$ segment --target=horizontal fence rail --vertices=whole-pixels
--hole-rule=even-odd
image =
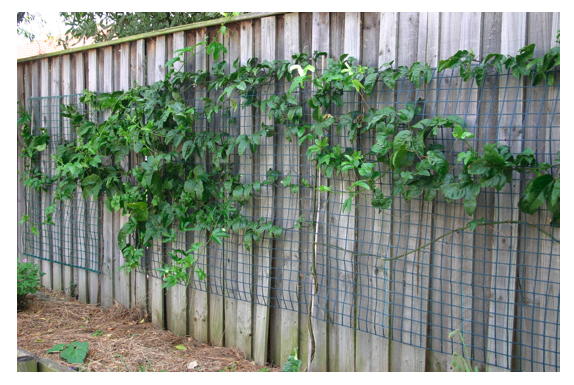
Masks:
[[[124,276],[116,272],[123,261],[115,245],[122,217],[105,211],[102,202],[83,198],[79,189],[74,199],[58,205],[53,224],[34,229],[25,224],[21,234],[23,255],[36,257],[50,273],[51,287],[73,291],[91,302],[103,303],[117,297],[123,304],[145,306],[162,325],[205,342],[239,346],[258,361],[262,359],[281,363],[297,345],[306,360],[309,304],[313,296],[311,263],[314,252],[318,287],[311,316],[317,348],[313,370],[452,370],[451,353],[465,354],[482,370],[560,371],[560,248],[542,230],[559,239],[561,229],[549,225],[551,214],[544,210],[532,216],[520,213],[515,203],[531,177],[518,175],[501,191],[482,191],[474,217],[467,216],[462,201],[447,202],[441,195],[430,203],[418,196],[407,202],[396,196],[389,210],[373,209],[369,196],[357,198],[350,212],[342,212],[347,175],[322,176],[319,184],[329,186],[333,192],[317,194],[318,212],[313,211],[313,188],[301,186],[296,192],[280,184],[289,174],[294,185],[313,180],[315,168],[306,156],[307,144],[300,148],[283,137],[287,126],[274,124],[266,115],[250,108],[239,109],[226,116],[216,112],[208,122],[203,112],[201,97],[217,98],[221,91],[193,88],[182,96],[198,113],[197,130],[236,136],[261,130],[261,124],[274,125],[275,135],[262,143],[256,154],[233,155],[235,172],[253,182],[265,180],[269,168],[280,173],[277,183],[250,200],[245,210],[255,221],[260,217],[284,228],[281,238],[261,239],[248,251],[242,244],[243,236],[233,235],[221,245],[210,243],[198,264],[207,273],[207,280],[192,279],[190,288],[178,286],[163,293],[152,288],[162,277],[156,269],[169,261],[169,252],[203,240],[201,232],[178,232],[177,241],[149,248],[137,271]],[[501,142],[518,153],[530,146],[539,162],[553,162],[560,147],[560,71],[555,71],[555,85],[532,86],[528,78],[517,80],[509,73],[489,75],[480,87],[473,80],[464,82],[456,71],[435,72],[430,82],[418,89],[407,79],[400,79],[392,90],[380,80],[366,102],[372,108],[403,108],[411,102],[421,109],[414,121],[453,114],[463,118],[477,151],[482,152],[485,143]],[[54,175],[56,166],[51,158],[60,142],[76,139],[66,119],[60,116],[61,104],[79,104],[78,94],[27,97],[26,109],[32,114],[34,129],[45,128],[52,138],[37,167]],[[286,46],[292,17],[319,24],[327,14],[271,16],[255,23],[263,38],[267,24],[286,37],[279,43]],[[23,187],[23,214],[29,215],[33,224],[43,222],[43,210],[53,197],[52,190],[38,192]],[[445,129],[434,141],[451,151],[444,152],[451,167],[458,167],[456,156],[464,147]],[[475,231],[452,231],[484,216],[486,222],[525,220],[536,227],[509,224],[477,227]],[[230,26],[229,63],[238,55],[243,23]],[[365,134],[343,144],[366,154],[376,141],[372,134]],[[361,108],[358,100],[345,94],[343,107],[329,109],[334,117]],[[258,99],[281,94],[290,85],[279,83],[259,90]],[[121,45],[142,74],[144,59],[138,59],[141,46]],[[120,76],[107,85],[89,89],[109,92],[122,88]],[[350,14],[325,19],[333,30],[346,23]],[[87,72],[106,74],[105,54]],[[154,64],[161,42],[156,41],[145,57]],[[378,186],[388,197],[394,186],[389,176]],[[188,46],[204,35],[199,30],[184,36]],[[210,159],[189,159],[189,169],[200,163],[210,167]],[[154,311],[158,293],[166,300],[159,314]],[[298,92],[301,99],[307,99],[315,92],[308,87]],[[458,335],[449,339],[450,332],[460,330],[466,346],[465,353]],[[175,36],[167,51],[166,61],[179,43]],[[377,29],[381,31],[387,21],[380,13]],[[304,108],[305,123],[310,123],[312,110]],[[339,138],[333,126],[328,135],[332,142]],[[155,77],[147,66],[148,85]],[[199,58],[189,70],[202,68]],[[363,14],[363,23],[371,21],[371,14]],[[410,252],[403,259],[386,260]],[[133,154],[129,162],[143,161]],[[138,77],[136,70],[128,80]]]

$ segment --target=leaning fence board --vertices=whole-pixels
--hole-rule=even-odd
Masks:
[[[498,238],[495,245],[498,250],[497,255],[493,258],[490,303],[489,311],[491,315],[489,322],[486,360],[489,365],[488,369],[495,371],[507,371],[511,369],[512,345],[514,341],[513,321],[514,323],[516,293],[515,289],[518,236],[517,227],[510,224],[495,225],[497,232],[503,236]],[[501,111],[498,125],[497,142],[509,146],[511,153],[520,153],[522,149],[522,119],[520,115],[523,106],[515,100],[523,96],[518,94],[523,92],[518,86],[522,81],[508,75],[505,86],[510,88],[500,89]],[[502,20],[502,40],[501,53],[513,55],[525,44],[526,13],[504,13]],[[518,173],[514,172],[511,183],[506,185],[500,192],[495,195],[495,221],[519,220],[519,211],[517,207],[519,197],[520,183]]]
[[[38,101],[41,117],[38,121],[40,127],[46,129],[48,133],[51,133],[52,125],[50,111],[50,82],[49,59],[45,58],[40,61],[40,77],[41,81],[40,88],[40,96],[43,98]],[[53,226],[48,224],[42,224],[39,229],[42,247],[41,254],[43,259],[41,263],[43,275],[41,278],[42,285],[52,290],[52,264],[51,260],[52,256],[51,243]],[[45,209],[51,204],[52,189],[50,185],[49,191],[40,191],[41,200],[40,213],[39,217],[43,223],[46,219]],[[48,148],[40,153],[40,171],[51,175],[53,162],[50,158],[48,152]]]

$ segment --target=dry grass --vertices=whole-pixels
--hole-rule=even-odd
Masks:
[[[143,310],[135,307],[130,310],[118,303],[108,309],[83,303],[60,293],[43,290],[34,295],[29,295],[28,309],[18,312],[18,325],[17,338],[19,346],[42,357],[46,357],[69,367],[80,366],[80,370],[95,372],[123,371],[212,372],[226,371],[247,372],[256,372],[263,368],[250,361],[240,349],[209,346],[196,341],[189,337],[181,337],[167,331],[154,328],[148,321],[148,316]],[[74,341],[89,342],[89,352],[83,365],[71,364],[60,358],[59,353],[46,354],[47,350],[57,344],[68,344]],[[187,350],[177,350],[176,345],[183,345]],[[268,367],[271,372],[281,371],[279,368]],[[194,369],[194,361],[198,364]]]

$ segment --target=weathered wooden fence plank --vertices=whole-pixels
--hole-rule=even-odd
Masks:
[[[512,345],[514,341],[513,323],[515,314],[517,245],[518,228],[510,224],[495,225],[495,229],[499,235],[494,246],[498,249],[492,265],[491,299],[489,311],[491,315],[489,322],[486,360],[489,365],[488,369],[494,371],[507,371],[511,369]],[[522,153],[523,123],[521,115],[523,109],[522,104],[515,101],[522,98],[523,89],[517,88],[522,81],[511,76],[507,76],[506,84],[500,84],[499,98],[502,102],[498,125],[497,142],[509,146],[512,153]],[[515,55],[526,43],[526,13],[504,13],[502,17],[502,24],[501,53]],[[494,221],[515,221],[519,219],[519,211],[517,207],[519,197],[520,183],[518,173],[513,173],[513,179],[510,185],[506,185],[500,192],[495,194],[495,206]]]
[[[63,267],[63,287],[67,295],[72,295],[73,275],[73,268],[71,267],[73,254],[72,231],[73,233],[72,210],[71,211],[72,201],[66,201],[62,203],[63,211],[62,221],[63,229],[63,240],[62,244],[63,252],[63,261],[65,264]],[[72,94],[72,78],[71,55],[65,55],[62,59],[62,95],[68,95]],[[72,137],[72,131],[70,123],[68,119],[63,119],[63,123],[62,134],[66,141],[70,141]],[[65,102],[70,103],[69,97]]]
[[[88,209],[87,216],[87,232],[93,237],[87,245],[87,253],[92,256],[92,263],[88,266],[95,271],[101,269],[101,259],[102,257],[101,248],[97,240],[100,230],[99,222],[100,220],[97,215],[98,211],[99,201],[95,200],[91,195],[87,200],[87,205]],[[98,61],[97,50],[91,50],[87,52],[87,75],[88,83],[86,88],[92,92],[98,92]],[[100,274],[93,271],[88,271],[87,275],[89,302],[96,305],[99,301],[100,281],[99,283]],[[94,115],[90,116],[90,120],[97,122],[97,114],[91,110],[87,112]]]
[[[208,303],[209,309],[208,311],[209,317],[208,321],[209,325],[208,329],[209,335],[208,342],[213,345],[223,346],[224,330],[224,303],[223,290],[224,284],[223,280],[224,270],[224,253],[223,246],[212,242],[208,251],[209,253],[208,279],[209,285]],[[225,133],[226,118],[221,116],[218,112],[218,116],[214,118],[215,128],[214,133]],[[229,74],[229,67],[233,62],[225,55],[221,55],[220,60],[224,60],[228,62],[228,66],[225,73]],[[220,44],[225,44],[225,40],[224,35],[219,34],[217,38]],[[192,41],[195,43],[195,34]],[[193,45],[190,41],[187,45]]]
[[[79,267],[74,270],[77,275],[77,282],[76,280],[78,299],[84,302],[88,302],[88,293],[87,276],[88,258],[86,244],[87,237],[86,206],[86,202],[83,198],[81,189],[78,185],[76,192],[76,213],[75,220],[76,222],[74,227],[75,233],[75,239],[76,263]],[[75,94],[81,94],[85,88],[85,72],[84,53],[81,52],[74,55],[75,63]],[[80,103],[80,95],[74,97],[70,102],[75,103],[79,109],[84,109],[84,105]]]
[[[157,269],[164,266],[164,249],[161,237],[152,243],[152,254],[150,270],[152,275],[149,276],[149,287],[151,298],[151,304],[150,308],[152,316],[152,324],[157,327],[161,328],[165,328],[165,291],[163,288],[163,280],[159,277],[159,273]],[[166,36],[158,36],[153,44],[148,43],[148,52],[153,49],[154,55],[152,65],[148,79],[148,84],[152,84],[163,79],[165,72],[164,66],[166,62]]]
[[[49,59],[45,58],[40,61],[40,95],[42,99],[38,100],[39,109],[41,116],[41,120],[38,120],[40,127],[45,128],[49,134],[52,128],[52,123],[50,119],[50,105],[52,100],[49,98],[50,94],[50,76]],[[43,259],[41,263],[41,270],[45,273],[41,278],[42,285],[52,290],[52,259],[51,240],[53,239],[52,230],[52,225],[46,224],[39,226],[40,236],[42,245],[41,255]],[[40,217],[42,222],[46,219],[45,209],[50,205],[53,192],[51,188],[47,191],[41,191]],[[40,171],[51,175],[53,162],[50,159],[48,148],[40,153]]]
[[[18,221],[16,234],[17,238],[17,253],[18,261],[22,262],[25,257],[23,254],[24,250],[23,238],[24,224],[20,223],[20,222],[26,212],[24,183],[23,179],[24,171],[24,157],[18,156],[17,159],[17,168],[18,172],[17,177],[17,217]],[[17,94],[16,99],[18,104],[17,107],[17,118],[21,118],[20,110],[26,110],[25,78],[25,65],[21,64],[17,64]],[[23,148],[23,140],[20,127],[18,127],[17,136],[18,143],[17,147],[18,155],[20,154]],[[58,57],[58,63],[61,58]],[[54,285],[58,282],[57,280]]]
[[[132,291],[135,291],[135,298],[134,304],[147,310],[149,310],[148,292],[148,280],[145,273],[143,272],[147,265],[145,260],[139,262],[145,265],[135,272],[135,286],[132,284]],[[146,85],[146,79],[145,46],[146,42],[143,38],[135,43],[134,52],[134,58],[131,62],[133,70],[133,77],[138,85]],[[144,158],[139,154],[135,154],[134,159],[135,164],[141,164]]]
[[[258,269],[254,277],[255,289],[255,301],[253,319],[253,359],[257,365],[267,362],[269,321],[270,289],[270,270],[272,254],[272,238],[268,236],[254,247],[254,265]],[[276,16],[261,18],[261,61],[274,61],[276,56]],[[274,165],[273,159],[274,151],[273,145],[274,137],[262,137],[259,152],[259,169],[254,171],[262,178],[269,169],[273,169]],[[273,221],[273,186],[265,185],[260,189],[259,216],[268,221]],[[272,82],[261,90],[261,100],[265,100],[275,93],[276,83]],[[272,125],[272,120],[262,111],[261,124]]]
[[[471,334],[472,292],[473,251],[474,235],[470,232],[460,232],[433,244],[432,287],[438,289],[433,291],[433,323],[442,327],[432,327],[433,348],[440,349],[441,345],[446,353],[438,353],[434,355],[442,369],[447,371],[458,370],[451,364],[452,358],[450,352],[454,351],[462,355],[464,350],[458,336],[450,341],[448,336],[451,331],[460,330],[465,340],[471,340]],[[450,101],[441,105],[437,113],[443,116],[457,115],[465,119],[466,127],[471,133],[476,134],[478,90],[473,82],[463,82],[458,72],[447,70],[439,82],[439,88],[444,90],[439,91],[439,99]],[[480,58],[481,13],[450,13],[443,18],[444,26],[441,30],[440,43],[440,58],[448,58],[464,47],[471,49]],[[466,215],[462,202],[449,203],[441,196],[436,203],[436,216],[433,239],[443,235],[444,233],[463,226],[472,218]],[[466,144],[462,141],[453,144],[452,128],[444,128],[441,133],[446,154],[450,154],[454,151],[467,151]],[[457,161],[452,156],[446,159],[452,165]],[[435,309],[442,315],[442,319],[436,314]],[[471,348],[466,351],[471,354]],[[446,271],[450,272],[445,276]]]
[[[239,241],[237,258],[238,262],[238,277],[237,281],[238,287],[238,295],[240,300],[237,304],[237,346],[245,351],[248,357],[252,357],[252,298],[252,285],[253,263],[252,250],[248,250],[245,246],[243,239],[244,231],[239,232],[240,241]],[[241,22],[240,29],[240,42],[241,46],[240,65],[246,65],[248,60],[253,56],[253,27],[252,20]],[[246,151],[240,159],[239,170],[241,183],[248,184],[253,182],[253,154]],[[253,107],[240,108],[240,135],[246,135],[251,138],[253,131]],[[253,212],[254,199],[251,197],[242,210],[242,214],[248,218],[252,218]]]
[[[187,287],[183,285],[177,285],[166,291],[166,320],[168,329],[178,335],[187,335],[188,316],[187,303]],[[176,249],[188,250],[187,243],[187,234],[183,233],[178,230],[179,222],[175,222],[172,226],[178,234],[176,242],[171,244],[172,253]],[[185,48],[185,32],[178,32],[173,35],[173,51]],[[174,69],[179,71],[184,63],[175,63]]]
[[[195,273],[191,291],[191,296],[192,306],[190,307],[189,322],[189,331],[193,338],[204,343],[208,343],[208,335],[209,321],[207,285],[205,281],[201,281]],[[207,56],[205,51],[200,51],[195,58],[195,67],[196,71],[202,70],[207,72],[208,68]],[[204,102],[200,100],[200,97],[208,97],[208,95],[204,90],[199,91],[195,90],[195,103],[196,112],[203,112],[203,108]],[[197,267],[201,268],[204,272],[208,272],[206,260],[208,258],[205,252],[195,254],[198,260]],[[204,246],[208,239],[199,231],[193,231],[193,243],[201,242]],[[196,44],[208,37],[208,32],[206,29],[196,30]],[[206,119],[200,119],[196,125],[198,133],[209,129]],[[196,154],[193,157],[195,165],[203,165],[205,168],[205,161]]]
[[[114,243],[118,241],[114,239],[113,222],[113,214],[108,209],[104,208],[103,213],[103,254],[101,272],[101,305],[105,307],[113,306],[114,301],[114,277],[115,273],[114,268]],[[113,52],[112,47],[106,47],[103,51],[103,55],[99,55],[103,66],[102,70],[98,69],[98,73],[103,75],[101,77],[102,80],[98,88],[102,91],[108,93],[113,91]],[[104,111],[103,116],[104,119],[109,118],[110,111]],[[105,197],[101,199],[107,199],[111,197]]]
[[[231,346],[237,346],[237,325],[236,325],[238,297],[237,286],[237,261],[238,245],[241,239],[237,234],[230,232],[230,238],[224,238],[223,244],[224,254],[224,327],[224,345],[228,347]],[[238,24],[228,25],[227,33],[224,39],[224,43],[227,50],[227,61],[231,63],[240,58],[241,51],[240,40],[240,36],[241,32]],[[239,136],[239,127],[230,121],[225,125],[228,134],[233,138]],[[230,155],[229,160],[234,166],[233,171],[238,173],[239,158],[236,152]],[[238,121],[238,111],[236,111],[230,116]],[[235,98],[235,102],[239,105],[241,101],[240,98]]]
[[[536,372],[547,371],[558,371],[556,354],[557,342],[552,336],[556,336],[555,326],[558,320],[557,307],[557,283],[559,283],[559,253],[554,255],[553,248],[559,249],[559,244],[554,244],[537,229],[529,226],[520,226],[520,237],[518,249],[524,252],[518,253],[518,271],[517,276],[519,292],[516,312],[521,315],[515,326],[522,332],[519,338],[520,353],[516,363],[513,363],[513,369]],[[555,104],[552,100],[558,97],[556,87],[538,87],[523,90],[528,94],[529,103],[525,103],[524,148],[532,148],[538,160],[553,163],[560,145],[553,142],[552,131]],[[553,13],[527,13],[527,45],[536,44],[534,53],[537,57],[542,56],[549,50],[556,39],[556,35],[552,36]],[[531,223],[546,225],[551,223],[552,215],[545,209],[530,216],[520,212],[520,219]],[[525,177],[524,186],[537,176],[531,173]],[[550,226],[544,226],[544,230],[550,233],[554,232]],[[526,79],[524,84],[529,85],[531,79]],[[544,140],[541,144],[540,137]]]

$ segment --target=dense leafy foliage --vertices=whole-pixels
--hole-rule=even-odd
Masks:
[[[95,42],[99,42],[155,31],[162,29],[225,17],[225,13],[217,12],[61,12],[60,14],[65,24],[70,28],[66,31],[67,37],[62,42],[64,45],[69,44],[71,40],[78,41],[83,38],[94,38]]]
[[[558,171],[553,176],[549,171],[560,164],[539,163],[530,148],[513,155],[507,145],[486,144],[482,153],[476,151],[471,140],[473,136],[460,116],[438,116],[431,119],[419,119],[420,109],[415,102],[398,108],[390,106],[379,109],[371,108],[366,101],[379,80],[392,89],[399,78],[408,77],[418,88],[432,80],[432,70],[428,64],[418,63],[393,69],[387,63],[378,68],[357,65],[354,58],[343,54],[338,60],[328,59],[327,69],[321,74],[314,73],[317,63],[327,53],[297,54],[289,60],[259,62],[253,58],[242,66],[235,60],[232,73],[225,74],[226,61],[217,62],[210,70],[191,73],[175,70],[175,65],[184,61],[185,53],[204,49],[216,59],[226,52],[225,47],[214,39],[175,52],[175,57],[166,64],[168,70],[164,79],[148,86],[138,86],[126,91],[98,94],[85,91],[81,100],[93,114],[109,110],[109,117],[100,124],[89,114],[79,112],[75,106],[65,106],[62,115],[70,120],[78,139],[60,144],[54,157],[57,167],[56,177],[48,178],[35,165],[35,161],[51,139],[44,129],[32,133],[29,114],[25,112],[20,120],[24,142],[23,156],[28,159],[24,180],[27,187],[42,189],[49,183],[56,183],[54,203],[46,209],[46,223],[50,223],[56,202],[70,198],[79,185],[84,196],[105,197],[105,208],[130,216],[119,233],[117,242],[126,259],[126,268],[136,268],[152,241],[173,242],[178,232],[201,231],[207,241],[193,244],[189,250],[172,250],[171,262],[160,269],[168,288],[179,282],[188,283],[190,269],[202,280],[206,274],[197,267],[198,258],[210,242],[220,243],[232,232],[241,233],[247,250],[264,236],[281,237],[282,229],[263,218],[251,219],[242,214],[242,209],[266,184],[286,188],[295,194],[303,187],[313,187],[315,191],[348,194],[342,211],[351,211],[357,195],[370,193],[373,209],[390,209],[393,197],[401,196],[408,201],[419,195],[430,202],[440,193],[449,201],[462,199],[466,213],[471,217],[477,208],[477,197],[483,188],[493,188],[499,191],[511,180],[512,172],[535,173],[537,177],[529,183],[519,203],[520,210],[532,215],[544,204],[554,215],[554,223],[559,224],[560,178]],[[330,186],[292,183],[291,177],[271,168],[264,179],[247,182],[234,168],[235,158],[257,153],[263,137],[277,136],[275,126],[262,124],[261,131],[236,136],[197,130],[197,122],[202,115],[209,121],[220,111],[231,125],[236,124],[230,112],[240,107],[258,109],[284,128],[285,138],[306,146],[308,159],[315,164],[315,171],[329,177],[343,173],[355,179],[347,191],[334,191]],[[530,75],[534,83],[553,81],[551,70],[559,63],[559,47],[554,48],[542,58],[532,58],[533,46],[522,48],[517,56],[488,55],[478,67],[469,67],[473,54],[462,50],[451,58],[440,62],[439,71],[459,68],[463,77],[482,82],[489,66],[502,73],[502,64],[516,77]],[[467,146],[465,151],[458,154],[458,166],[448,165],[443,147],[432,140],[447,129]],[[203,97],[203,111],[185,104],[182,92],[192,87],[221,91],[218,98]],[[359,110],[332,116],[334,107],[343,107],[344,92],[357,92],[361,101]],[[274,82],[290,82],[288,91],[262,99],[260,89]],[[332,128],[349,138],[352,147],[335,146],[326,132]],[[368,152],[354,145],[357,138],[370,132],[377,139]],[[379,186],[386,174],[393,182],[392,196],[385,196]],[[127,169],[125,160],[131,152],[141,155],[145,160]],[[312,83],[315,93],[304,101],[297,92]],[[305,104],[313,110],[310,123],[302,117]],[[485,223],[481,218],[468,225],[471,230]],[[302,226],[303,218],[295,226]]]
[[[34,294],[40,286],[40,277],[46,274],[39,270],[40,266],[24,260],[23,262],[17,261],[17,294],[18,302],[19,307],[22,302],[27,294]]]

